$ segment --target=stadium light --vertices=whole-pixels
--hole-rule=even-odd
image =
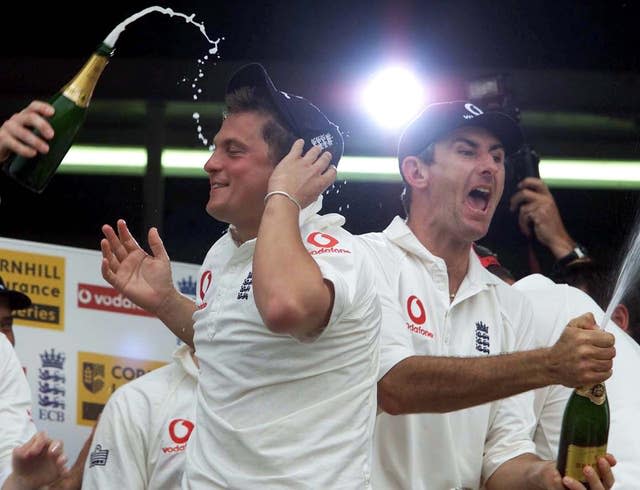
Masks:
[[[403,126],[423,107],[425,100],[425,92],[423,84],[413,72],[406,67],[398,66],[391,66],[380,71],[374,75],[362,91],[361,101],[364,109],[378,124],[391,129]]]

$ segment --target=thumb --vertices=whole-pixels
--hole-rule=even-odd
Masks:
[[[148,238],[148,242],[151,250],[155,258],[159,258],[168,262],[170,260],[159,234],[157,228],[153,227],[149,229]]]

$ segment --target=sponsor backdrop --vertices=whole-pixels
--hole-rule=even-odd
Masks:
[[[161,322],[133,304],[108,285],[100,275],[101,253],[96,251],[9,239],[0,238],[0,274],[8,288],[23,292],[31,297],[33,304],[28,310],[15,312],[14,325],[17,353],[24,367],[32,391],[33,419],[38,429],[63,440],[69,459],[73,462],[111,393],[120,386],[171,361],[171,355],[179,342]],[[177,286],[186,295],[195,297],[198,266],[173,262],[173,276]]]

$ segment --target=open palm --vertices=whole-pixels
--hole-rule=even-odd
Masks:
[[[124,220],[117,220],[117,234],[110,225],[104,225],[102,229],[105,237],[101,242],[102,258],[102,275],[112,286],[139,306],[152,313],[156,314],[159,308],[175,290],[172,279],[170,261],[156,228],[150,228],[148,239],[152,255],[147,254],[132,236]]]

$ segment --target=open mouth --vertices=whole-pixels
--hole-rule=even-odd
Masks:
[[[472,209],[480,211],[486,211],[489,204],[490,197],[491,193],[489,188],[485,187],[476,187],[470,191],[467,198],[467,202]]]
[[[211,185],[211,189],[214,190],[227,186],[227,184],[217,183],[212,183]]]

